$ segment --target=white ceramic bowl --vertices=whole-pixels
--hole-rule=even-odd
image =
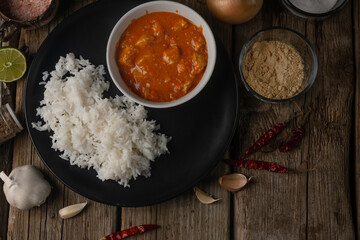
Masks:
[[[149,107],[158,108],[166,108],[179,105],[188,101],[194,97],[205,87],[211,76],[215,65],[216,57],[216,45],[213,33],[204,19],[196,12],[192,9],[182,4],[169,1],[153,1],[138,6],[130,10],[124,15],[120,19],[115,26],[112,31],[108,41],[106,53],[106,58],[109,74],[116,85],[123,94],[139,104]],[[208,51],[208,64],[201,80],[194,89],[184,96],[176,100],[168,102],[154,102],[142,98],[133,92],[131,90],[122,79],[116,61],[115,53],[116,51],[116,45],[121,36],[133,19],[136,19],[148,13],[155,12],[169,12],[176,13],[183,16],[188,19],[197,26],[201,26],[203,30],[203,34],[206,40]]]

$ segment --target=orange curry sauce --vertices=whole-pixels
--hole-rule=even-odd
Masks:
[[[117,63],[122,77],[133,92],[145,99],[158,102],[167,102],[175,100],[185,95],[196,87],[202,77],[207,65],[208,57],[206,42],[202,32],[202,28],[194,25],[187,19],[178,14],[166,12],[153,12],[132,21],[121,37],[117,45],[116,53]]]

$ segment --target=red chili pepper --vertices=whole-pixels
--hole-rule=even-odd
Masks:
[[[305,124],[311,112],[311,108],[303,117],[302,121],[298,126],[298,127],[293,133],[293,134],[290,139],[286,142],[281,142],[278,147],[279,151],[282,152],[287,152],[295,148],[303,137],[304,131],[303,127]]]
[[[143,225],[135,226],[128,229],[122,230],[115,233],[112,233],[106,236],[101,238],[100,240],[118,240],[123,239],[129,236],[131,236],[137,234],[143,233],[147,231],[155,229],[160,227],[159,225],[151,224],[145,224]]]
[[[284,143],[285,142],[282,142],[280,143],[278,148],[280,152],[287,152],[291,150],[296,147],[302,138],[304,131],[302,127],[298,127],[293,133],[290,140]]]
[[[240,156],[240,160],[242,160],[249,156],[251,154],[257,151],[262,147],[269,141],[274,137],[284,128],[285,124],[283,123],[278,123],[271,128],[252,145],[245,153]]]
[[[288,172],[287,168],[280,165],[275,164],[270,162],[254,160],[231,160],[225,159],[227,160],[223,160],[230,165],[236,166],[241,168],[252,169],[266,170],[270,172],[282,173],[286,173]]]

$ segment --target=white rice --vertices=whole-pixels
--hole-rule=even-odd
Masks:
[[[129,180],[134,179],[141,175],[146,177],[150,177],[150,162],[160,155],[168,152],[167,143],[170,139],[163,134],[154,132],[160,128],[155,122],[146,120],[147,112],[144,107],[123,96],[117,96],[113,98],[103,98],[102,93],[110,88],[104,77],[105,72],[103,64],[97,67],[81,57],[77,60],[72,52],[65,57],[61,57],[52,73],[44,72],[43,80],[50,76],[49,81],[45,82],[44,98],[37,109],[37,115],[41,117],[44,122],[31,123],[33,127],[40,131],[52,130],[52,148],[62,153],[60,157],[70,161],[70,164],[89,169],[94,168],[97,172],[97,177],[103,181],[111,179],[126,187],[129,186]]]

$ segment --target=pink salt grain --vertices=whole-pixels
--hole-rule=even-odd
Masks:
[[[23,21],[27,21],[32,20],[44,13],[48,8],[50,5],[52,0],[1,0],[0,7],[0,11],[2,12],[8,17],[15,20]]]

